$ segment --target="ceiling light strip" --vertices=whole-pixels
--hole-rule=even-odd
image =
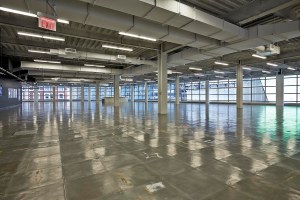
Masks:
[[[103,68],[106,67],[102,65],[88,64],[84,64],[84,66],[89,67],[98,67]]]
[[[53,40],[61,41],[65,41],[65,38],[61,37],[51,36],[47,35],[43,35],[32,33],[24,32],[20,31],[19,33],[18,31],[18,35],[33,37],[46,39]]]
[[[61,62],[59,61],[53,61],[43,60],[35,59],[34,62],[48,63],[55,64],[61,64]]]
[[[266,59],[268,57],[257,55],[259,54],[252,54],[252,56],[258,58],[262,59]]]
[[[121,35],[132,37],[146,40],[153,41],[157,41],[155,38],[147,37],[134,34],[127,33],[123,32],[119,32],[120,36]]]
[[[277,67],[279,65],[272,63],[266,63],[267,65]]]
[[[17,14],[18,14],[31,17],[37,17],[37,16],[36,14],[22,11],[8,8],[4,7],[0,7],[0,10],[3,11],[12,13]]]
[[[213,62],[218,65],[228,66],[230,64],[226,63],[217,61]]]
[[[134,50],[131,48],[121,47],[110,45],[102,45],[103,48],[107,48],[121,50],[126,51],[130,51],[130,52]]]
[[[202,71],[202,69],[201,68],[189,67],[190,70],[195,70]]]

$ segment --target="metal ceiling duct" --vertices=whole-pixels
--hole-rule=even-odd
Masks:
[[[300,36],[300,21],[290,21],[292,22],[287,22],[272,24],[262,25],[258,25],[254,27],[249,28],[249,35],[247,40],[241,41],[227,45],[223,47],[215,48],[206,51],[202,51],[195,49],[187,49],[172,55],[168,57],[168,64],[173,66],[186,64],[194,62],[222,56],[228,54],[249,49],[253,49],[257,47],[274,43],[281,41],[286,40]]]
[[[42,70],[53,71],[68,72],[87,73],[106,74],[116,75],[120,75],[122,74],[122,70],[121,69],[101,68],[93,67],[79,66],[69,65],[55,64],[39,63],[23,61],[21,63],[21,68],[26,69],[30,69],[28,70],[34,69],[38,70],[38,69]]]
[[[75,53],[66,53],[64,49],[50,49],[50,50],[49,54],[53,55],[57,55],[60,57],[69,58],[73,58],[87,60],[101,61],[105,61],[115,63],[123,63],[137,65],[148,65],[152,66],[156,65],[156,63],[151,61],[143,60],[136,58],[126,57],[126,59],[122,59],[120,60],[117,55],[99,54],[100,53],[84,52],[78,51]]]
[[[198,48],[205,48],[218,45],[219,41],[218,40],[197,34],[181,29],[162,24],[138,17],[134,17],[133,15],[124,13],[103,7],[97,6],[92,6],[87,3],[82,1],[64,0],[56,1],[51,7],[44,0],[33,0],[26,3],[24,1],[14,0],[1,0],[0,6],[7,7],[24,11],[29,11],[34,13],[39,12],[56,15],[61,18],[80,23],[113,30],[117,31],[121,31],[154,37],[160,40],[193,47]],[[107,1],[113,4],[118,1]],[[136,9],[136,5],[132,7]],[[125,1],[120,1],[124,4]]]
[[[247,35],[247,31],[244,29],[234,24],[228,22],[224,20],[211,15],[193,7],[184,4],[178,1],[172,0],[113,0],[115,1],[99,0],[96,1],[92,0],[80,0],[84,2],[118,11],[157,22],[160,24],[168,25],[174,27],[193,33],[223,41],[229,42],[234,41],[241,39],[246,39]],[[134,27],[131,28],[130,32],[141,32]]]

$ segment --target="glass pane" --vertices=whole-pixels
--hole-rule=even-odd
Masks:
[[[284,89],[284,93],[297,93],[297,86],[285,86]]]
[[[285,102],[296,102],[297,100],[297,94],[285,94],[284,97]]]

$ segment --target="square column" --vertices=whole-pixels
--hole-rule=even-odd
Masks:
[[[34,102],[37,103],[38,101],[38,95],[39,97],[38,92],[38,87],[36,84],[34,87]]]
[[[145,94],[145,102],[148,103],[148,85],[146,81],[145,84],[144,88]]]
[[[210,101],[210,97],[209,99],[210,95],[209,92],[210,94],[210,87],[209,80],[206,80],[205,83],[205,101],[206,105],[209,105]]]
[[[81,102],[84,103],[84,85],[81,85]]]
[[[52,89],[53,91],[52,90],[53,93],[53,103],[56,103],[56,86],[54,84]]]
[[[88,89],[88,102],[92,101],[91,100],[91,86],[89,84]]]
[[[242,109],[243,107],[243,68],[241,64],[236,67],[237,75],[237,91],[236,96],[237,94],[236,98],[237,106],[238,109]]]
[[[72,90],[72,86],[70,86],[70,91],[69,95],[70,93],[69,101],[72,102],[73,97],[72,92],[73,94]]]
[[[167,114],[167,103],[168,99],[167,98],[167,91],[168,87],[167,80],[167,54],[161,51],[158,57],[158,113],[161,114]]]
[[[176,87],[175,85],[176,89],[176,104],[180,104],[180,81],[179,76],[176,76]]]
[[[130,86],[130,96],[131,102],[134,102],[134,86],[132,83]]]
[[[99,104],[100,100],[100,84],[97,80],[96,85],[96,104]]]
[[[114,106],[117,107],[120,105],[119,95],[120,96],[119,90],[119,86],[120,76],[118,75],[114,75]]]
[[[283,107],[284,105],[284,76],[281,72],[277,74],[276,79],[276,106]]]

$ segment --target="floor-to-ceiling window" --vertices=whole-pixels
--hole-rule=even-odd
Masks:
[[[137,84],[135,85],[134,86],[134,99],[137,100],[145,100],[145,85],[143,84]]]
[[[300,103],[300,76],[298,75],[294,75],[290,76],[286,76],[284,80],[284,101],[287,103]]]
[[[158,84],[156,83],[148,83],[148,100],[158,100]]]
[[[125,84],[127,85],[121,85],[120,94],[121,97],[125,97],[128,98],[129,101],[131,98],[131,89],[129,88],[131,88],[130,84]]]

